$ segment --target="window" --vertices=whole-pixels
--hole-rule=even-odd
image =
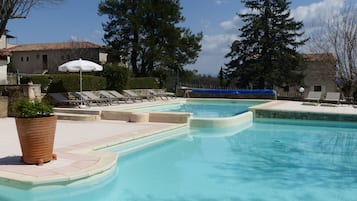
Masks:
[[[314,86],[314,91],[322,91],[322,87],[320,86]]]
[[[42,64],[43,70],[48,70],[48,56],[46,55],[42,55]]]
[[[26,61],[28,62],[29,61],[29,57],[26,57]]]
[[[25,61],[24,60],[22,56],[21,58],[21,62]]]

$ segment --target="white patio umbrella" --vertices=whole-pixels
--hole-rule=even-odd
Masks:
[[[103,70],[103,67],[100,65],[91,61],[79,59],[77,60],[75,60],[67,62],[63,64],[58,67],[58,70],[62,72],[79,72],[80,76],[80,92],[82,92],[82,72],[86,72],[101,71]],[[81,100],[81,104],[83,105],[83,100]]]

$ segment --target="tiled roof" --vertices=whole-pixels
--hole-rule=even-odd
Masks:
[[[303,58],[307,61],[335,61],[335,57],[330,53],[321,53],[319,54],[303,54]]]
[[[5,52],[11,52],[30,51],[35,51],[52,50],[71,49],[83,48],[87,48],[94,49],[103,48],[103,46],[99,45],[89,42],[64,42],[62,43],[52,43],[34,44],[16,45],[16,46],[9,48],[7,48],[0,51]]]

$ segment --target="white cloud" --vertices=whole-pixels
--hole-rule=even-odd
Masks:
[[[74,35],[70,36],[70,41],[75,41],[76,42],[81,41],[78,36],[72,36]]]
[[[216,4],[220,5],[224,3],[224,0],[216,0]]]
[[[236,41],[237,37],[236,35],[228,34],[219,34],[217,35],[205,35],[203,39],[202,44],[203,51],[209,54],[214,53],[212,54],[221,53],[229,53],[227,52],[229,49],[229,44],[231,44],[235,39]]]
[[[232,0],[234,1],[230,0],[215,0],[215,3],[219,6],[226,4],[227,5],[228,4],[232,4],[230,3],[235,2],[238,0]]]
[[[233,41],[237,39],[237,34],[233,35],[234,34],[219,34],[215,35],[205,35],[202,40],[202,50],[198,59],[196,63],[192,65],[186,66],[189,69],[194,69],[198,70],[200,74],[204,74],[217,75],[221,66],[224,66],[224,63],[227,63],[227,59],[225,59],[225,55],[230,51],[230,46]]]
[[[238,15],[235,15],[232,20],[224,21],[220,23],[220,25],[225,31],[226,32],[231,33],[233,32],[237,33],[237,31],[240,26],[240,25],[242,22]]]
[[[303,21],[305,25],[306,24],[320,22],[325,21],[333,16],[334,16],[340,12],[341,8],[343,8],[345,0],[323,0],[319,2],[311,4],[307,6],[300,6],[295,9],[292,10],[292,15],[296,20]]]

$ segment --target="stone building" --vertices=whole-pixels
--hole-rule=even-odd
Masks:
[[[0,53],[0,85],[8,84],[7,71],[7,65],[10,61],[9,60],[9,55]],[[13,47],[14,45],[9,43],[8,40],[11,39],[15,38],[14,36],[10,35],[6,32],[8,32],[6,29],[5,34],[3,34],[0,38],[0,50],[4,49],[5,48]]]
[[[322,54],[304,54],[303,57],[305,61],[306,67],[304,71],[304,78],[302,86],[286,86],[285,88],[281,88],[275,89],[277,92],[279,98],[289,98],[299,97],[303,96],[306,97],[309,91],[321,91],[323,95],[327,92],[334,92],[338,91],[336,83],[336,63],[335,59],[333,55],[329,53],[324,53]],[[299,94],[299,88],[304,86],[304,94]]]
[[[80,58],[102,64],[106,63],[107,54],[103,46],[88,42],[66,42],[62,43],[51,43],[37,44],[17,45],[13,47],[7,48],[0,50],[0,55],[8,55],[10,58],[10,64],[12,68],[18,70],[19,73],[30,74],[58,73],[58,66],[66,62],[71,60],[75,60]]]
[[[307,64],[307,67],[304,72],[305,77],[304,82],[305,89],[309,91],[322,91],[322,93],[331,92],[337,92],[336,77],[336,72],[337,72],[335,59],[333,55],[328,53],[324,54],[304,54],[304,58]]]

